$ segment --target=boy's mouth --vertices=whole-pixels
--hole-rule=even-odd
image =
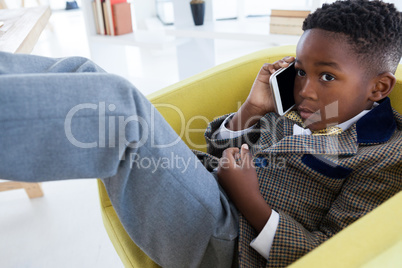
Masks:
[[[299,106],[297,109],[303,121],[305,126],[309,126],[322,120],[320,110],[314,111],[308,108],[303,106]]]
[[[312,115],[316,113],[316,112],[313,111],[305,107],[298,106],[300,107],[297,108],[300,115],[303,120],[304,121],[311,117]]]

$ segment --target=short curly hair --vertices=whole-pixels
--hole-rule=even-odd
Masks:
[[[317,28],[336,33],[341,33],[345,35],[349,44],[350,44],[353,52],[357,54],[359,60],[367,66],[372,71],[377,73],[390,72],[395,73],[397,67],[402,55],[402,15],[393,4],[387,3],[377,0],[372,1],[366,0],[347,0],[345,1],[337,1],[331,4],[325,4],[307,17],[304,21],[303,26],[304,31],[311,29]]]

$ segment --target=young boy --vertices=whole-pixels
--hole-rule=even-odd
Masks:
[[[306,19],[303,27],[305,31],[298,44],[295,58],[290,57],[262,67],[246,101],[236,114],[223,117],[211,123],[206,132],[210,155],[199,155],[219,162],[217,174],[221,190],[213,175],[199,163],[194,155],[152,106],[130,83],[116,76],[105,73],[94,64],[82,58],[56,59],[0,53],[0,178],[25,181],[102,177],[113,205],[127,233],[154,261],[164,267],[230,267],[233,262],[243,267],[279,267],[288,265],[402,189],[402,117],[392,109],[388,97],[395,83],[394,73],[402,54],[402,17],[393,5],[377,1],[358,0],[337,2],[316,11]],[[297,75],[294,91],[297,111],[282,118],[275,114],[268,84],[270,74],[296,60]],[[173,156],[176,166],[171,168],[174,163],[156,168],[151,164]],[[282,160],[279,166],[269,164],[273,158]],[[180,166],[191,161],[194,165]]]
[[[394,75],[402,54],[402,16],[391,5],[378,1],[361,1],[340,1],[324,6],[308,16],[303,25],[304,32],[297,46],[296,59],[289,57],[275,63],[263,66],[247,99],[238,112],[230,117],[223,117],[212,123],[206,134],[209,144],[209,153],[221,157],[218,172],[219,182],[240,212],[239,258],[241,266],[255,265],[261,267],[268,258],[267,267],[278,267],[287,265],[318,245],[402,189],[402,157],[400,150],[402,143],[402,116],[392,110],[388,97],[396,81]],[[296,75],[294,93],[297,112],[291,112],[289,118],[282,120],[274,113],[274,106],[268,82],[271,74],[281,67],[285,67],[295,60]],[[270,161],[275,158],[286,158],[286,167],[272,167]],[[249,153],[248,146],[243,146],[240,153],[236,146],[246,141],[252,148]],[[234,146],[223,151],[220,145],[229,143]],[[256,169],[252,164],[251,155],[257,158]],[[328,132],[329,126],[336,126],[337,131]],[[225,136],[233,140],[220,140]],[[254,130],[247,129],[255,124]]]

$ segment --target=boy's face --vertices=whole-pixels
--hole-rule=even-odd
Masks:
[[[374,85],[370,78],[365,75],[365,66],[360,65],[356,55],[352,51],[343,35],[331,33],[320,29],[313,29],[305,32],[302,36],[297,46],[295,67],[297,70],[294,93],[297,108],[305,124],[311,130],[318,130],[323,129],[330,125],[334,125],[339,124],[348,120],[355,116],[365,109],[370,109],[373,103],[369,99],[370,93]]]

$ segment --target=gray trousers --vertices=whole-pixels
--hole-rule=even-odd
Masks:
[[[137,245],[157,263],[164,267],[231,267],[238,230],[237,213],[215,180],[145,97],[129,82],[118,76],[106,73],[92,62],[84,58],[53,59],[29,55],[17,55],[0,52],[0,179],[31,182],[80,178],[102,178],[113,205],[126,231]]]

